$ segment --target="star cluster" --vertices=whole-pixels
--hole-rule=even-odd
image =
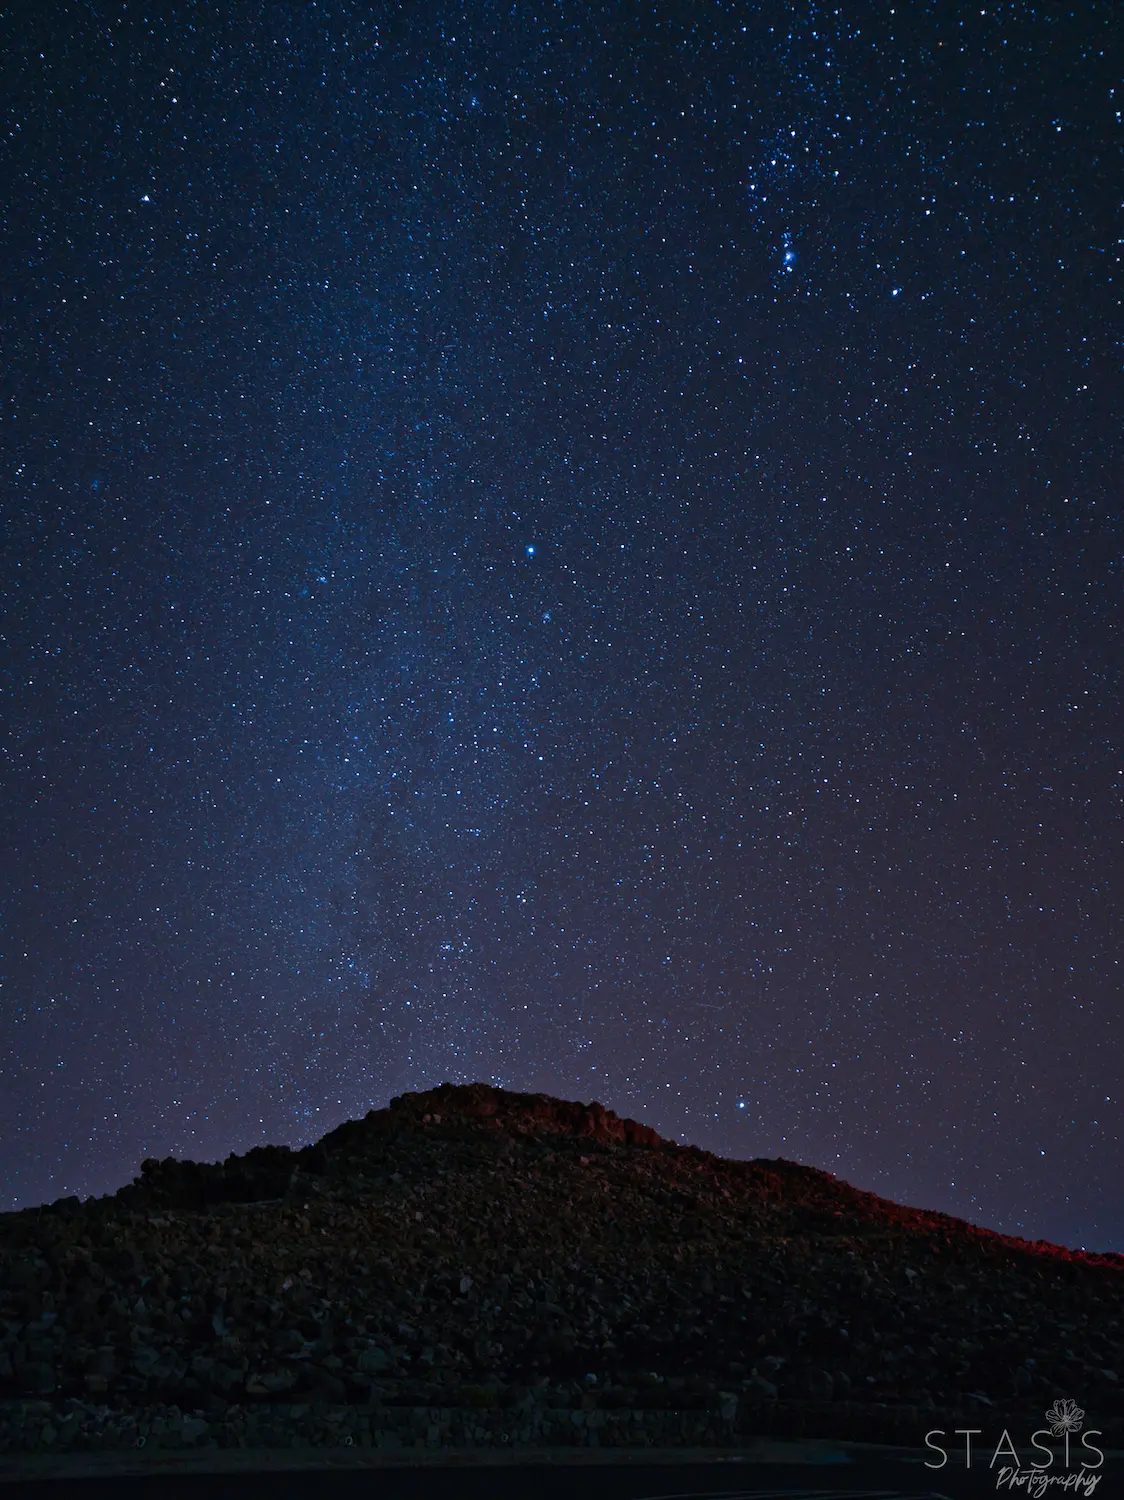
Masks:
[[[236,4],[22,10],[0,63],[5,285],[0,363],[4,607],[3,1192],[8,1207],[116,1188],[147,1154],[213,1158],[266,1141],[303,1142],[403,1090],[477,1078],[591,1100],[729,1156],[790,1156],[893,1197],[1029,1236],[1124,1250],[1121,1051],[1120,384],[1117,352],[1121,94],[1112,70],[1113,7],[874,5]]]

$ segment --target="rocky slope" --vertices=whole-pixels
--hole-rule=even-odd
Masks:
[[[929,1427],[1035,1430],[1055,1398],[1075,1398],[1109,1442],[1124,1438],[1124,1257],[1087,1255],[999,1236],[944,1215],[907,1209],[785,1160],[732,1162],[666,1140],[595,1105],[446,1084],[344,1125],[304,1151],[265,1147],[216,1165],[146,1161],[137,1182],[111,1197],[0,1215],[0,1448],[138,1443],[729,1442],[750,1431],[920,1443]]]

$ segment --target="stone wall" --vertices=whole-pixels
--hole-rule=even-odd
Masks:
[[[0,1403],[0,1453],[122,1450],[132,1448],[287,1448],[291,1447],[436,1448],[677,1447],[729,1447],[758,1436],[822,1438],[922,1445],[925,1431],[943,1424],[941,1414],[909,1407],[880,1407],[867,1403],[775,1403],[750,1409],[727,1398],[720,1410],[701,1411],[639,1409],[589,1410],[563,1408],[481,1409],[450,1407],[386,1407],[308,1403],[232,1406],[217,1417],[163,1405],[122,1411],[78,1401],[19,1400]]]

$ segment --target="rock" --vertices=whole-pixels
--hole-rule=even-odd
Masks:
[[[92,1354],[87,1361],[86,1368],[88,1374],[101,1377],[110,1377],[117,1373],[118,1363],[113,1346],[103,1345]]]
[[[57,1381],[55,1367],[44,1361],[30,1361],[16,1366],[14,1372],[15,1382],[20,1390],[29,1394],[48,1394],[56,1389]]]
[[[210,1369],[210,1381],[219,1390],[228,1394],[234,1387],[241,1383],[241,1370],[217,1360]]]
[[[778,1387],[753,1369],[745,1383],[748,1394],[767,1400],[776,1400],[779,1394]]]
[[[835,1392],[835,1381],[831,1374],[823,1370],[817,1369],[809,1369],[804,1372],[800,1381],[801,1393],[810,1400],[821,1401],[828,1401],[833,1399]]]
[[[314,1374],[313,1389],[324,1399],[334,1402],[342,1401],[346,1398],[347,1390],[345,1383],[331,1372],[323,1369],[317,1369]]]

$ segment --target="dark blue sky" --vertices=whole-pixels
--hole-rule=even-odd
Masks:
[[[1030,1236],[1124,1250],[1122,1115],[1119,303],[1120,51],[1110,5],[495,5],[310,4],[8,7],[1,67],[4,286],[0,355],[4,634],[2,1184],[5,1207],[116,1188],[146,1155],[220,1156],[265,1141],[303,1142],[403,1090],[478,1078],[590,1100],[731,1156],[788,1155],[895,1198]]]

